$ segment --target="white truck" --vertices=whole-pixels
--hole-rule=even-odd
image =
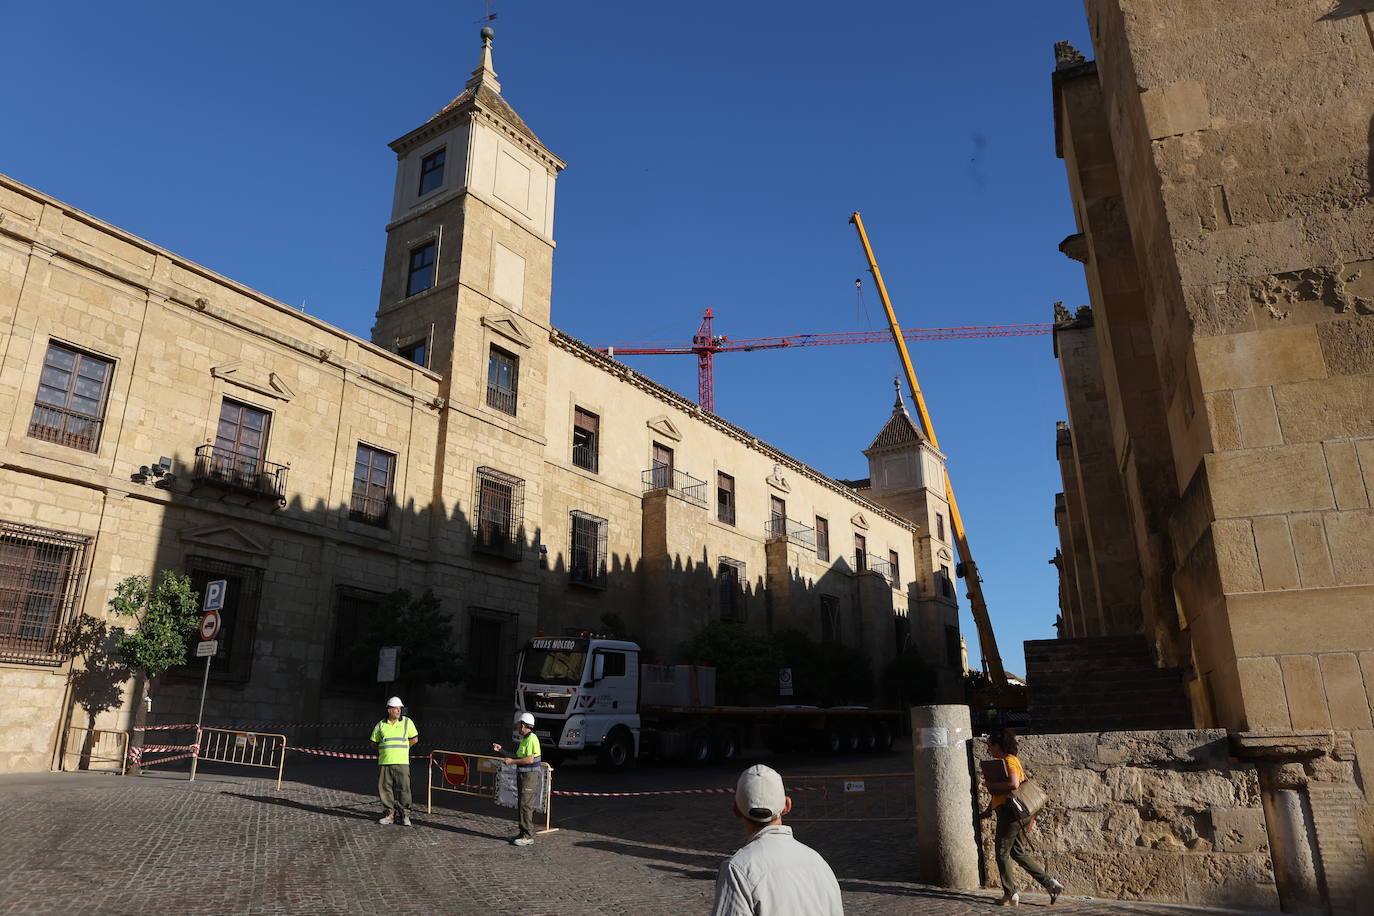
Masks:
[[[533,713],[545,758],[552,761],[594,753],[603,770],[621,770],[642,758],[683,759],[696,763],[732,761],[743,749],[759,741],[775,752],[814,750],[832,753],[865,750],[889,750],[900,723],[899,712],[861,707],[822,708],[802,706],[731,707],[714,705],[715,668],[699,666],[639,665],[640,646],[630,641],[586,636],[532,639],[520,653],[516,691],[517,711]]]

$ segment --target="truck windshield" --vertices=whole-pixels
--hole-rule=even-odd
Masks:
[[[525,651],[520,677],[521,682],[551,685],[576,685],[580,683],[581,675],[585,665],[586,654],[584,650],[563,650],[531,648]]]

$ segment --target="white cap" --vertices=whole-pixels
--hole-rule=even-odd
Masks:
[[[786,795],[781,776],[773,769],[764,765],[754,765],[744,771],[736,782],[735,807],[742,816],[757,823],[767,823],[782,815],[786,804]]]
[[[405,705],[399,697],[394,696],[387,700],[387,707],[394,707],[401,708]]]
[[[535,726],[535,718],[530,712],[525,712],[520,715],[518,722],[532,728]]]

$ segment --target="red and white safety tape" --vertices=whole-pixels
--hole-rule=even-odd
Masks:
[[[376,752],[370,753],[353,753],[321,749],[287,746],[286,750],[309,754],[338,758],[376,760],[378,756]],[[411,759],[424,759],[429,755],[411,755]]]
[[[192,753],[183,756],[191,756],[197,753],[200,745],[193,744],[178,746],[167,746],[149,745],[141,747],[132,747],[128,749],[128,759],[136,765],[140,764],[144,754],[186,750]],[[166,762],[160,760],[156,762]]]
[[[136,732],[141,731],[167,730],[188,729],[198,728],[196,724],[191,723],[190,724],[170,725],[142,726],[136,726],[129,729]]]
[[[144,761],[136,764],[145,768],[169,762],[196,757],[196,752],[184,754]]]
[[[735,788],[706,788],[702,789],[686,789],[628,792],[585,792],[561,790],[554,789],[553,794],[572,797],[628,797],[680,795],[721,794],[731,794],[735,793]],[[786,790],[790,792],[827,791],[825,786],[788,786]]]

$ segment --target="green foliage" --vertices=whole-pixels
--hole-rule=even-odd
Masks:
[[[715,622],[700,630],[686,648],[686,658],[716,667],[717,697],[725,704],[778,702],[778,675],[781,668],[792,668],[795,693],[789,702],[826,706],[857,704],[871,700],[874,694],[874,680],[867,657],[859,650],[836,643],[818,644],[798,630],[781,631],[771,636],[753,631],[738,623]]]
[[[130,669],[143,672],[150,681],[172,668],[185,664],[188,637],[196,631],[200,617],[197,598],[189,577],[165,570],[161,578],[155,586],[147,576],[130,576],[117,583],[114,596],[109,601],[110,608],[120,616],[134,619],[136,628],[118,634],[114,641],[115,648]]]
[[[414,687],[430,684],[460,684],[465,674],[463,659],[457,648],[449,619],[436,596],[429,589],[417,597],[403,588],[390,594],[361,622],[358,639],[348,648],[347,671],[375,671],[379,649],[384,646],[399,646],[399,683]]]
[[[745,704],[755,697],[776,693],[779,664],[776,648],[768,637],[737,623],[718,621],[708,625],[698,632],[685,648],[685,657],[694,663],[709,665],[716,667],[716,690],[718,700],[724,704]]]

